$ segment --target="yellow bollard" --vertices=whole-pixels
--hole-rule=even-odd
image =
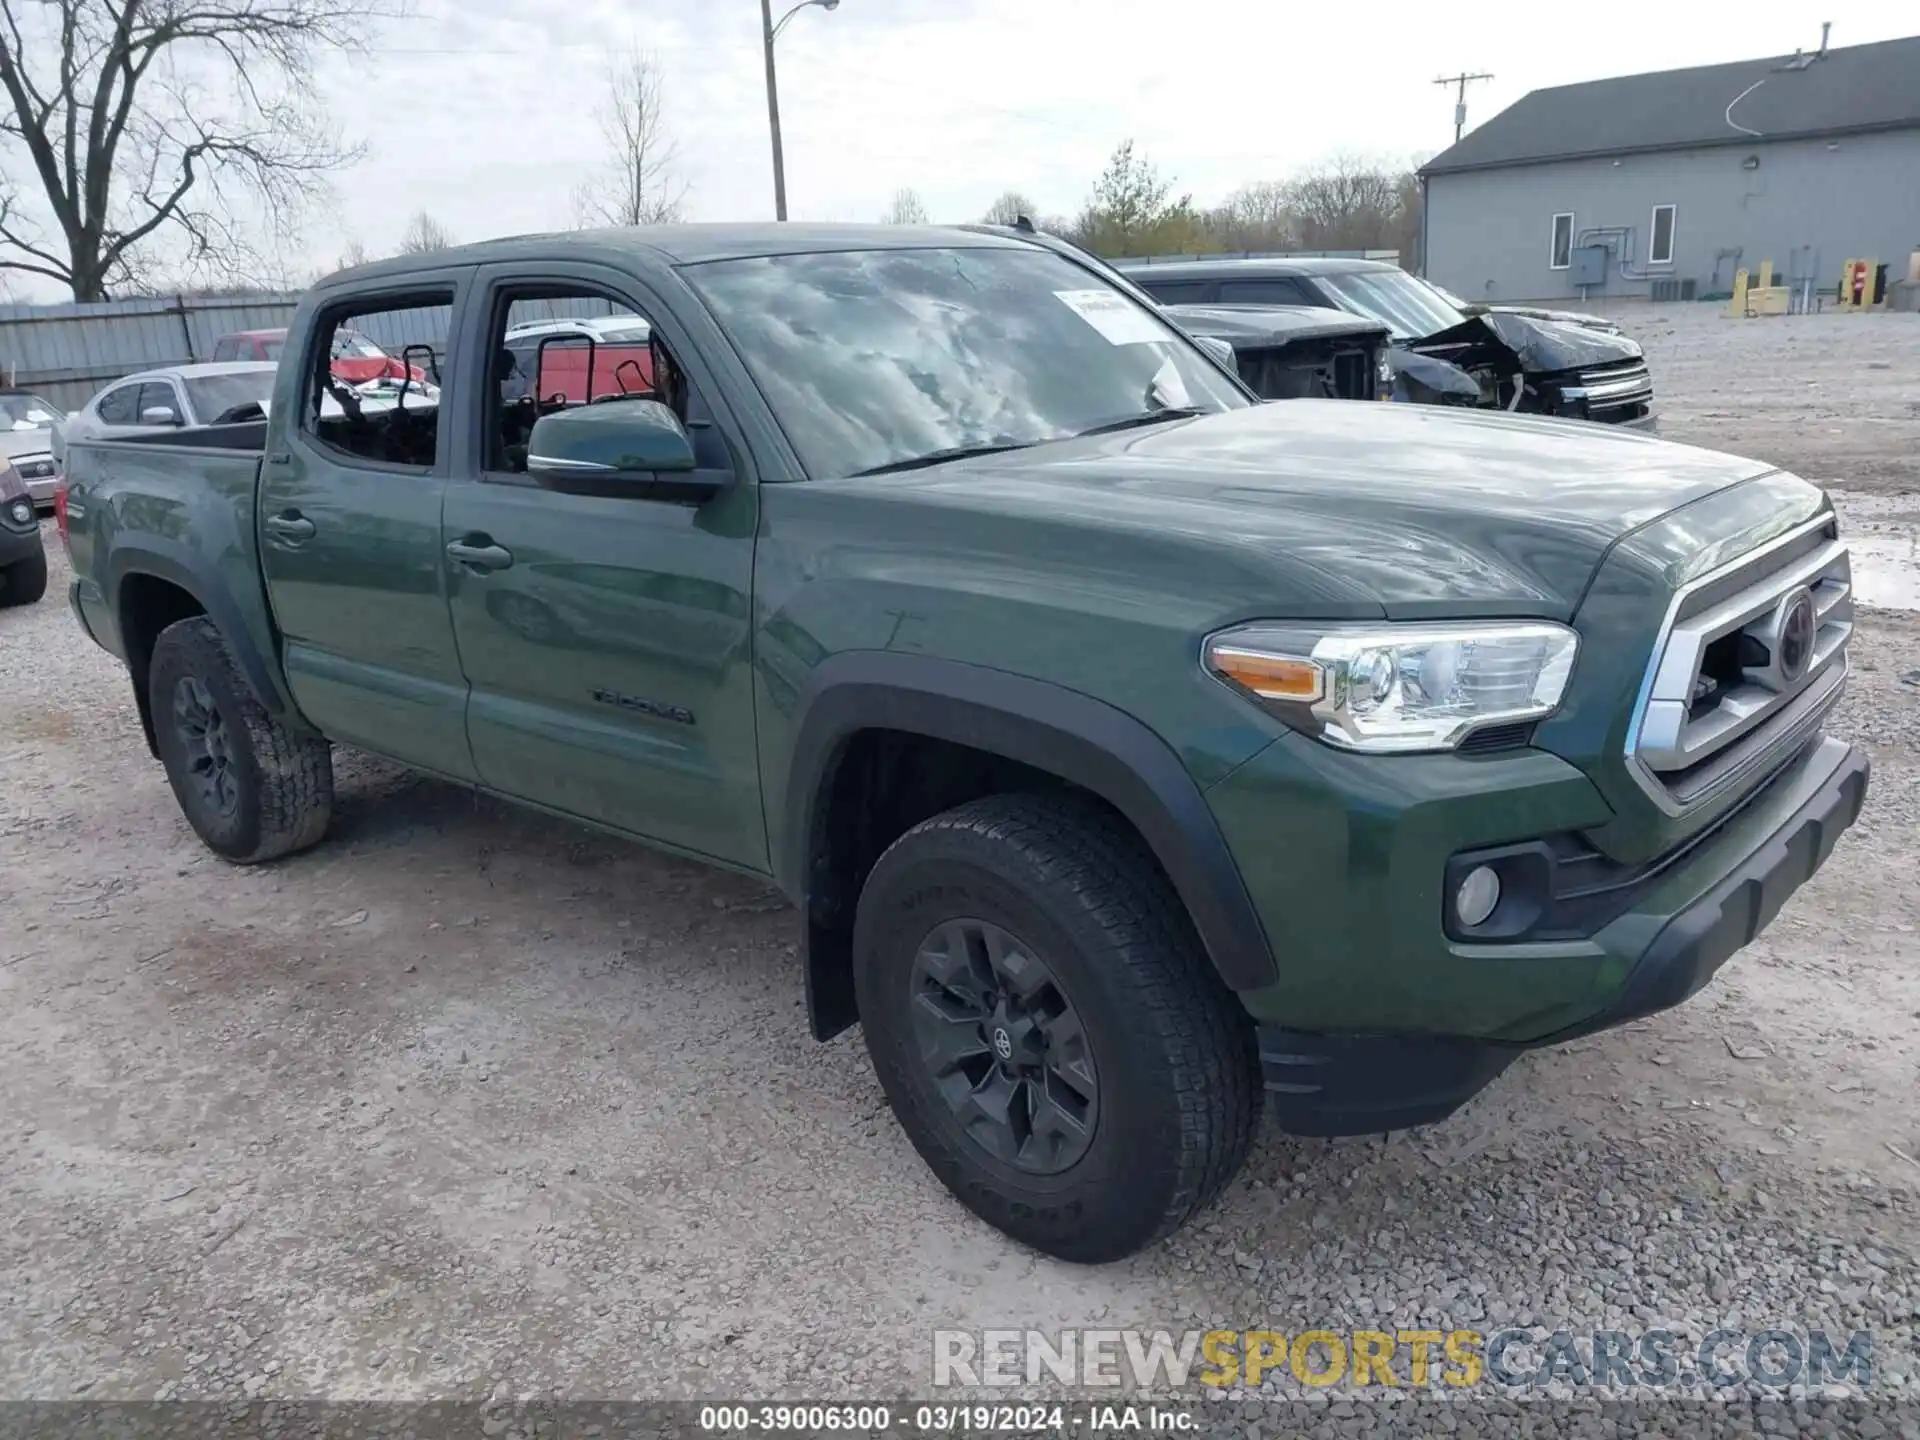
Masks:
[[[1758,284],[1759,288],[1765,289],[1771,287],[1773,282],[1773,262],[1769,259],[1761,262]]]
[[[1735,318],[1744,318],[1747,308],[1747,294],[1749,286],[1749,272],[1743,268],[1736,271],[1734,279],[1729,314]]]

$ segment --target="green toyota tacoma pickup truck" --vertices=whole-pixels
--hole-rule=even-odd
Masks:
[[[298,307],[270,402],[246,422],[71,447],[62,513],[79,624],[128,666],[146,736],[195,832],[232,862],[273,860],[324,837],[337,743],[777,883],[799,910],[810,1023],[823,1040],[858,1022],[892,1109],[938,1178],[989,1223],[1048,1253],[1087,1262],[1118,1258],[1180,1226],[1235,1176],[1265,1101],[1281,1129],[1308,1135],[1377,1132],[1445,1117],[1522,1053],[1678,1004],[1766,925],[1860,811],[1868,760],[1821,730],[1848,673],[1850,562],[1823,490],[1771,466],[1577,421],[1302,399],[1263,404],[1124,279],[1056,241],[1002,231],[786,224],[670,228],[513,239],[357,268],[320,283]],[[542,389],[539,357],[503,344],[509,326],[564,312],[643,319],[652,364],[618,363],[619,383]],[[376,335],[438,382],[372,394],[330,373],[331,338],[344,328]]]

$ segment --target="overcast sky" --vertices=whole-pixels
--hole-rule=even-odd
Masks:
[[[1279,179],[1340,149],[1406,162],[1450,144],[1454,93],[1432,81],[1460,69],[1494,73],[1467,91],[1469,125],[1487,119],[1531,89],[1616,74],[1745,58],[1818,45],[1820,10],[1766,0],[1571,10],[1430,3],[1297,4],[1252,0],[845,0],[832,12],[807,9],[780,36],[778,58],[790,214],[796,219],[878,220],[897,187],[916,188],[935,220],[974,220],[1003,189],[1023,190],[1049,215],[1076,212],[1112,148],[1126,137],[1201,204],[1214,203],[1245,181]],[[338,204],[315,218],[288,260],[328,268],[349,240],[390,251],[416,209],[431,211],[460,241],[567,226],[574,190],[604,155],[594,118],[608,53],[634,42],[658,57],[693,219],[767,218],[773,211],[758,3],[746,0],[418,0],[421,13],[374,36],[372,54],[324,63],[319,85],[340,128],[370,145],[368,157],[338,178]],[[1890,38],[1915,27],[1887,18],[1892,6],[1837,11],[1836,46]]]

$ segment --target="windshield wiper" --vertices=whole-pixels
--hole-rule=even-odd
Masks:
[[[1032,447],[1037,441],[1007,441],[945,448],[910,458],[889,462],[851,473],[856,477],[891,473],[927,467],[941,463]]]
[[[1076,433],[1073,438],[1081,438],[1114,432],[1177,419],[1193,418],[1209,412],[1198,406],[1177,406],[1144,412],[1097,424]]]

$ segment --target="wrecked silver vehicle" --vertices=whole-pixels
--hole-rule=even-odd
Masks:
[[[1502,310],[1469,315],[1428,283],[1389,264],[1356,258],[1301,258],[1121,261],[1116,268],[1164,306],[1329,306],[1385,324],[1393,341],[1387,357],[1394,399],[1414,403],[1467,406],[1655,428],[1653,387],[1641,347],[1623,334]]]
[[[1241,379],[1263,399],[1328,398],[1367,400],[1382,398],[1392,378],[1385,359],[1391,337],[1386,324],[1338,310],[1308,307],[1175,305],[1161,309],[1189,334],[1230,356]]]

